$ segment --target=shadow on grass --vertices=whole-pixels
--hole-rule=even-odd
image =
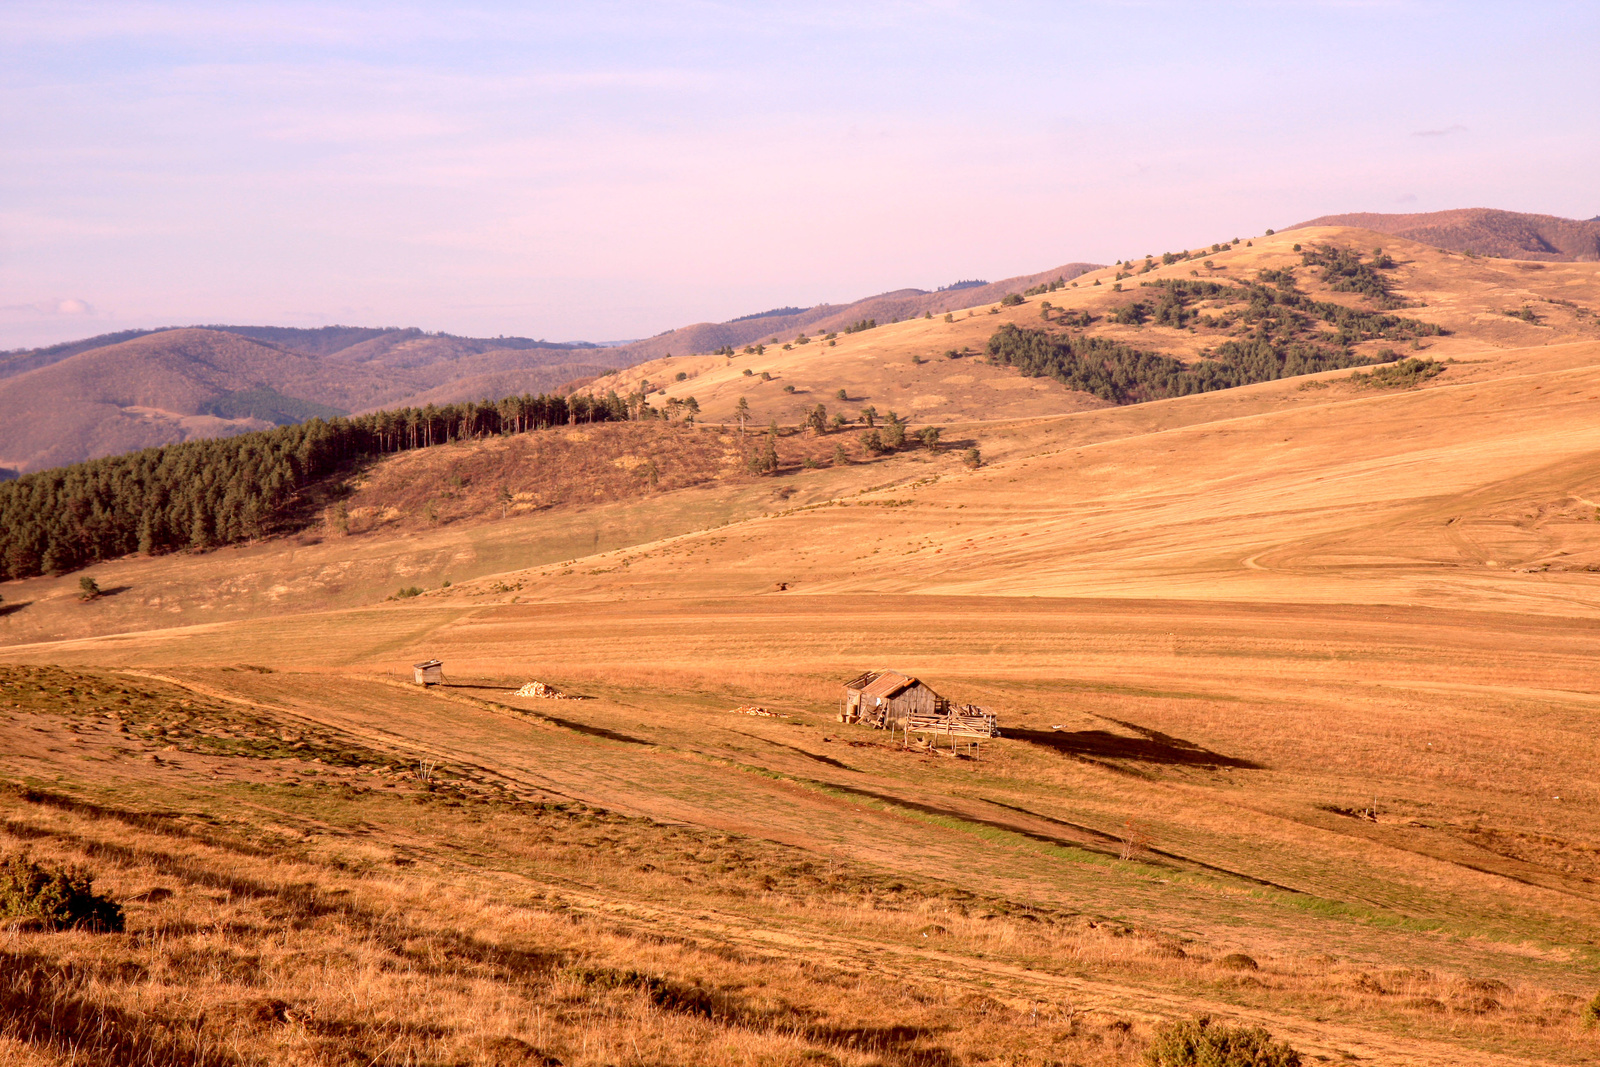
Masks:
[[[1005,728],[1002,736],[1057,750],[1064,754],[1093,761],[1116,760],[1159,765],[1202,767],[1224,767],[1240,769],[1264,769],[1260,763],[1214,752],[1191,742],[1120,720],[1109,720],[1141,736],[1130,737],[1104,730],[1068,731]]]
[[[0,618],[2,618],[18,612],[31,605],[32,601],[19,601],[19,602],[0,604]]]

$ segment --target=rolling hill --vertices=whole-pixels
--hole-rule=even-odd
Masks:
[[[916,1067],[1048,1062],[1133,1067],[1182,1020],[1245,1043],[1259,1026],[1310,1062],[1485,1067],[1593,1062],[1600,1005],[1600,740],[1600,324],[1600,264],[1476,258],[1350,227],[1320,227],[1105,269],[1052,292],[753,354],[662,359],[606,381],[700,399],[702,423],[654,418],[463,441],[382,458],[331,492],[321,521],[288,537],[95,565],[101,596],[84,600],[76,573],[0,584],[0,852],[85,869],[126,915],[120,934],[13,924],[0,943],[0,1060],[44,1067],[90,1059],[155,1063],[745,1064]],[[1239,359],[1230,343],[1421,357],[1434,373],[1405,377],[1369,363],[1138,402],[1137,391],[1100,398],[1004,363],[991,338],[1037,330],[1043,352],[1099,339],[1191,366]],[[839,720],[840,681],[883,666],[910,671],[948,698],[994,710],[1002,733],[973,749],[948,736],[900,738]],[[868,452],[864,429],[782,430],[770,473],[743,462],[769,439],[719,423],[745,394],[764,424],[838,399],[847,414],[894,405],[945,427],[943,446]],[[443,658],[447,685],[410,685],[412,663]],[[524,695],[537,679],[567,699]]]
[[[1356,213],[1322,216],[1290,229],[1327,226],[1354,227],[1397,236],[1444,250],[1519,260],[1539,261],[1600,262],[1600,218],[1576,220],[1552,216],[1476,208],[1412,214]]]

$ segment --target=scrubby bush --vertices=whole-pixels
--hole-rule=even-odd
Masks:
[[[942,431],[942,427],[926,427],[918,432],[917,436],[924,447],[930,451],[938,451]]]
[[[906,433],[906,426],[892,410],[886,418],[883,430],[883,443],[889,449],[898,449],[904,444]]]
[[[975,469],[980,466],[982,462],[980,450],[975,446],[966,450],[964,457],[964,461],[967,467]]]
[[[46,867],[34,862],[24,854],[0,860],[0,921],[17,920],[33,920],[51,929],[80,928],[105,932],[120,932],[125,924],[122,908],[108,896],[93,892],[92,877],[85,871]]]
[[[416,597],[421,595],[423,591],[420,587],[413,586],[409,587],[403,587],[399,589],[395,595],[397,599],[403,599]]]
[[[783,392],[792,394],[796,392],[796,387],[792,384],[786,384],[783,388]]]
[[[844,401],[848,400],[848,394],[846,389],[841,388],[836,391],[835,396],[837,400]]]
[[[1015,306],[1019,305],[1024,302],[1024,298],[1019,294],[1009,294],[1000,300],[1000,305],[1004,307]]]
[[[1274,1042],[1266,1029],[1237,1027],[1216,1024],[1203,1015],[1197,1019],[1166,1024],[1157,1029],[1154,1043],[1146,1050],[1144,1061],[1150,1067],[1300,1067],[1302,1062],[1299,1053],[1286,1043]]]
[[[1445,368],[1444,364],[1425,358],[1408,357],[1393,364],[1379,367],[1368,373],[1352,371],[1351,382],[1359,387],[1388,388],[1412,388],[1424,381],[1441,374]],[[1391,358],[1396,354],[1391,350],[1386,350],[1387,356]],[[1380,359],[1386,354],[1380,352]]]
[[[84,576],[79,579],[80,598],[84,601],[92,600],[102,595],[102,591],[93,577]]]
[[[747,461],[748,470],[756,474],[771,474],[776,472],[780,465],[776,447],[778,432],[776,422],[772,422],[761,449],[751,453]]]
[[[1600,994],[1596,994],[1583,1008],[1580,1014],[1581,1022],[1585,1029],[1594,1029],[1600,1026]],[[1600,518],[1599,513],[1596,518]]]

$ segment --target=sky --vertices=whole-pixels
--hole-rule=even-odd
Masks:
[[[480,336],[615,341],[782,306],[848,301],[882,291],[1036,272],[1075,260],[1103,262],[1251,235],[1327,213],[1493,207],[1589,219],[1600,212],[1600,5],[1589,2],[1446,3],[1421,0],[1099,0],[1095,2],[544,3],[4,2],[0,2],[0,349],[39,345],[125,328],[197,323],[404,326]]]

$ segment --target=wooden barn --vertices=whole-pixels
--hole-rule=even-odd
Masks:
[[[999,737],[997,717],[987,709],[971,705],[954,706],[917,678],[895,671],[867,671],[844,683],[839,720],[912,734],[931,735],[936,742],[941,735],[953,745],[957,737],[977,739]]]
[[[442,661],[435,659],[413,664],[415,684],[425,686],[443,684]]]
[[[867,671],[845,683],[842,704],[843,721],[864,723],[879,728],[903,730],[910,716],[929,716],[943,714],[948,708],[948,702],[919,679],[891,670]]]

